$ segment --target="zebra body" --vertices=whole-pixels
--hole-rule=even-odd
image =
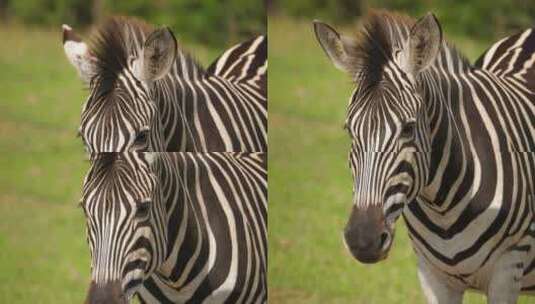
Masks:
[[[439,91],[429,92],[424,99],[431,102],[436,107],[447,104],[452,111],[454,120],[447,116],[445,107],[429,116],[429,128],[436,131],[431,143],[429,182],[403,212],[413,245],[418,256],[436,273],[443,274],[443,278],[460,290],[469,288],[483,291],[487,290],[496,267],[504,256],[519,267],[510,279],[522,283],[521,290],[535,294],[535,196],[535,87],[527,87],[520,81],[509,81],[485,70],[474,68],[451,75],[451,69],[446,73],[440,68],[457,59],[444,52],[437,60],[437,68],[429,67],[429,87]],[[440,115],[446,115],[435,120]]]
[[[266,265],[267,261],[267,180],[266,155],[262,153],[101,153],[93,156],[92,166],[85,180],[82,203],[88,222],[88,237],[92,258],[92,282],[87,302],[126,303],[136,292],[143,303],[265,303],[267,299]]]
[[[315,30],[320,44],[336,66],[350,73],[358,85],[350,100],[346,126],[352,140],[350,163],[354,179],[354,207],[345,231],[345,243],[359,261],[370,263],[386,258],[392,242],[395,220],[403,214],[419,263],[419,277],[428,303],[461,303],[464,290],[473,289],[486,293],[490,303],[515,303],[519,293],[535,293],[535,88],[535,72],[532,68],[534,39],[531,34],[515,36],[490,49],[474,67],[452,47],[443,41],[440,27],[434,15],[428,15],[416,22],[408,17],[379,12],[371,15],[356,38],[341,36],[329,26],[316,21]]]
[[[64,26],[64,46],[67,57],[89,86],[90,95],[83,107],[79,132],[89,152],[156,151],[230,152],[237,151],[258,152],[267,151],[267,99],[266,95],[267,75],[267,41],[265,36],[260,36],[235,46],[224,53],[206,70],[196,63],[177,43],[172,32],[166,28],[156,29],[136,19],[115,17],[102,24],[91,36],[88,44],[82,41],[69,26]]]

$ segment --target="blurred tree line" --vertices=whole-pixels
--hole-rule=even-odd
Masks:
[[[266,33],[266,19],[265,0],[105,0],[0,0],[0,21],[7,22],[20,22],[25,24],[55,26],[65,23],[75,26],[87,26],[109,15],[116,14],[138,16],[153,24],[166,25],[172,27],[179,36],[214,45],[224,45],[247,38],[254,34],[261,34]]]
[[[472,38],[483,39],[497,39],[518,30],[535,26],[535,0],[529,0],[395,0],[293,0],[289,1],[281,0],[267,0],[267,6],[271,14],[280,14],[311,19],[316,18],[335,23],[353,23],[371,8],[380,8],[400,11],[415,17],[420,16],[430,11],[436,14],[445,31],[468,35]]]

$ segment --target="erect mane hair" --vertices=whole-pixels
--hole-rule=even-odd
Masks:
[[[92,33],[89,40],[89,50],[97,58],[96,67],[97,76],[105,80],[108,85],[113,85],[118,76],[128,64],[129,57],[138,55],[146,39],[155,29],[153,26],[139,19],[133,17],[115,16],[106,20],[97,26]],[[178,53],[175,65],[180,61],[185,61],[188,67],[197,69],[200,73],[204,70],[191,55],[178,46]]]
[[[417,21],[409,16],[380,10],[372,10],[368,15],[363,18],[360,28],[357,32],[352,43],[346,51],[350,61],[350,71],[358,85],[368,88],[372,88],[381,82],[383,75],[385,65],[392,59],[395,51],[402,49],[409,36],[410,30]],[[468,60],[452,46],[446,42],[440,49],[440,53],[448,52],[462,61],[464,66],[469,66]]]

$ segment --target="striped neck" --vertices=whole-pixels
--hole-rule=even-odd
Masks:
[[[472,69],[468,61],[453,48],[444,43],[441,51],[434,64],[419,78],[420,89],[423,93],[431,140],[431,149],[430,166],[427,184],[419,197],[429,207],[439,213],[438,216],[442,216],[457,204],[454,195],[461,185],[443,181],[445,180],[467,175],[472,176],[475,166],[474,159],[469,151],[468,137],[463,122],[468,119],[465,111],[466,103],[470,101],[460,88],[459,83]]]
[[[205,73],[203,69],[199,66],[187,55],[181,54],[168,75],[154,84],[153,89],[153,93],[159,110],[161,127],[164,144],[166,151],[204,151],[202,138],[196,132],[195,124],[200,122],[195,117],[199,107],[205,107],[202,103],[205,97],[201,88]],[[168,149],[171,147],[175,148],[172,150]]]
[[[168,77],[175,78],[179,78],[192,81],[200,79],[204,77],[205,73],[204,69],[190,54],[183,50],[179,48],[176,60],[173,67],[170,72]]]
[[[185,266],[186,262],[193,256],[197,254],[194,249],[200,246],[204,251],[208,242],[208,237],[206,229],[202,224],[203,220],[202,215],[197,212],[198,208],[196,201],[198,196],[195,174],[199,174],[195,165],[188,159],[190,154],[188,153],[177,155],[166,153],[160,153],[160,161],[165,164],[161,166],[160,175],[160,182],[165,185],[163,196],[166,201],[162,202],[165,206],[165,210],[167,218],[167,255],[165,260],[158,270],[158,272],[169,278],[175,277],[172,274],[181,273],[185,270],[177,269]]]

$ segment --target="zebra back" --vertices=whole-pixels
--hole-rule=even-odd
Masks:
[[[475,63],[476,67],[486,70],[500,77],[512,77],[524,82],[530,87],[535,86],[535,70],[534,66],[535,60],[535,34],[532,28],[508,37],[504,38],[492,45],[489,49],[485,51]]]
[[[267,79],[267,37],[262,35],[236,45],[226,51],[211,64],[207,70],[208,73],[225,78],[233,82],[244,82],[252,85],[263,91],[266,91]]]

